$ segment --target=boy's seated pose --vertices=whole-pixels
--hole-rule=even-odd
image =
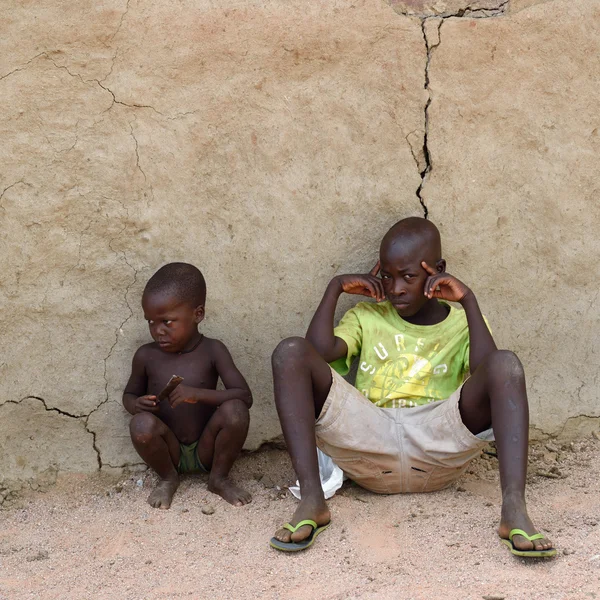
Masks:
[[[503,503],[498,533],[514,551],[529,556],[548,556],[556,553],[550,541],[538,534],[527,513],[524,494],[528,451],[528,405],[522,364],[512,352],[497,349],[471,289],[445,271],[439,232],[431,222],[421,218],[407,218],[394,225],[382,239],[379,262],[368,275],[339,275],[330,282],[304,338],[290,338],[280,343],[273,355],[275,400],[287,446],[300,483],[302,499],[291,521],[276,533],[270,544],[279,549],[291,551],[307,548],[331,519],[321,488],[315,443],[361,486],[378,493],[426,492],[442,489],[457,479],[485,444],[480,435],[493,426],[498,452]],[[334,330],[335,304],[342,292],[373,297],[378,303],[361,302],[349,310]],[[357,355],[359,360],[355,389],[342,378]],[[459,302],[465,311],[449,306],[445,301]]]
[[[236,367],[223,342],[203,336],[197,329],[205,314],[206,287],[203,275],[196,267],[183,263],[172,263],[161,267],[148,282],[142,295],[142,307],[154,342],[140,347],[134,355],[131,374],[123,395],[123,405],[132,415],[130,433],[135,448],[143,460],[158,473],[161,480],[147,500],[153,507],[168,509],[179,484],[179,473],[194,472],[209,473],[208,489],[238,507],[251,501],[250,494],[233,484],[228,474],[245,441],[249,424],[249,409],[252,403],[251,393],[244,378]],[[165,399],[159,402],[157,396],[169,381],[172,375],[183,377],[184,381]],[[216,390],[219,377],[226,390]]]

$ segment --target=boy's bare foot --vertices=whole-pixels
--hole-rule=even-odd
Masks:
[[[318,499],[314,499],[307,497],[302,499],[291,520],[290,525],[294,526],[301,521],[306,519],[310,519],[316,522],[320,527],[330,522],[331,515],[326,503],[322,497]],[[293,542],[299,542],[309,537],[312,531],[310,526],[306,525],[301,527],[294,533],[284,528],[279,529],[273,536],[278,540],[286,543]]]
[[[208,490],[219,495],[228,502],[233,505],[239,507],[250,503],[252,499],[251,494],[237,486],[228,478],[214,478],[210,477],[208,483]]]
[[[152,507],[157,508],[166,509],[170,508],[173,497],[179,485],[179,478],[177,477],[176,479],[160,480],[156,487],[149,496],[147,501]]]
[[[520,529],[531,535],[538,533],[527,513],[525,502],[522,498],[513,499],[511,498],[505,498],[503,502],[500,525],[498,529],[499,536],[503,539],[509,539],[509,534],[512,529]],[[553,548],[552,542],[546,538],[530,541],[519,535],[513,536],[513,544],[516,549],[525,551],[530,550],[547,550]]]

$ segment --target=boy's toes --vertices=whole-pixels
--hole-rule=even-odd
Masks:
[[[149,496],[147,501],[153,508],[166,509],[170,508],[173,496],[179,484],[178,480],[162,480],[152,492]]]
[[[517,550],[528,551],[534,550],[537,551],[548,550],[554,547],[553,546],[552,542],[546,538],[538,539],[531,541],[524,537],[516,534],[513,538],[513,544]]]
[[[537,550],[546,550],[550,549],[554,546],[553,545],[551,541],[545,538],[537,540],[534,541],[534,549]]]
[[[300,542],[309,537],[312,531],[312,527],[306,525],[299,528],[296,532],[292,532],[285,528],[282,528],[277,531],[274,536],[276,539],[282,542],[288,543],[292,542],[296,543]]]
[[[275,538],[280,541],[285,543],[289,543],[291,540],[291,533],[289,530],[282,528],[277,531],[274,535]]]
[[[227,478],[210,478],[208,484],[208,490],[219,495],[229,503],[237,507],[243,506],[251,502],[252,497],[247,491],[239,487]]]
[[[238,505],[240,506],[248,504],[252,501],[252,497],[250,493],[242,489],[240,489],[239,500],[240,504]]]

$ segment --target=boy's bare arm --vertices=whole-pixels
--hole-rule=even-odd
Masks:
[[[147,385],[147,378],[143,353],[143,347],[136,351],[132,361],[132,368],[130,377],[124,391],[122,400],[125,408],[132,415],[141,412],[158,412],[159,408],[156,400],[156,396],[146,395]]]
[[[213,359],[218,374],[226,390],[220,390],[197,388],[181,384],[169,395],[169,402],[173,408],[184,402],[191,403],[200,403],[215,406],[219,406],[229,400],[236,399],[241,400],[250,408],[253,401],[250,389],[245,379],[236,366],[229,352],[223,343],[216,340],[212,342],[215,346]]]
[[[446,272],[439,273],[423,261],[422,266],[430,276],[426,281],[424,287],[424,294],[429,298],[437,298],[460,303],[464,308],[468,324],[470,345],[469,352],[469,362],[471,374],[473,373],[486,356],[497,349],[494,339],[486,324],[473,291],[458,279]]]
[[[342,275],[334,277],[329,284],[310,324],[305,337],[328,363],[346,356],[348,350],[346,342],[334,335],[334,317],[338,299],[343,292],[350,294],[361,295],[374,298],[380,303],[385,297],[381,280],[377,276],[380,267],[378,262],[369,274]]]

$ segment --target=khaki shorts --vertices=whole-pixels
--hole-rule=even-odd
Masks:
[[[317,446],[326,454],[356,483],[371,491],[384,494],[435,491],[448,486],[464,473],[470,461],[478,455],[491,437],[487,431],[475,437],[462,422],[459,411],[460,388],[447,399],[412,408],[379,408],[333,370],[333,379],[330,391],[316,424]]]

